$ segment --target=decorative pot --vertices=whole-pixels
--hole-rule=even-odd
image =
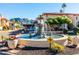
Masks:
[[[15,49],[17,47],[18,41],[19,40],[8,40],[7,43],[8,43],[8,47],[11,49]]]

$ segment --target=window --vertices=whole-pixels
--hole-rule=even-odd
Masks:
[[[76,17],[76,21],[78,19],[77,15]]]

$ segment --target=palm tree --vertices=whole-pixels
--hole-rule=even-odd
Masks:
[[[66,7],[66,4],[64,2],[62,5],[62,8]]]
[[[63,12],[61,8],[60,11],[61,14]]]
[[[64,2],[61,7],[60,13],[64,13],[65,11],[65,9],[67,6]]]

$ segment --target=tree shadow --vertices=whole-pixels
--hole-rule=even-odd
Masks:
[[[0,51],[0,55],[11,55],[7,53],[1,53]]]
[[[49,48],[47,47],[33,47],[27,46],[21,49],[22,50],[45,50]]]

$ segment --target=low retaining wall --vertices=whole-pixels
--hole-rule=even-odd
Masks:
[[[63,34],[63,31],[45,31],[45,33],[50,34],[50,33],[55,34]]]

